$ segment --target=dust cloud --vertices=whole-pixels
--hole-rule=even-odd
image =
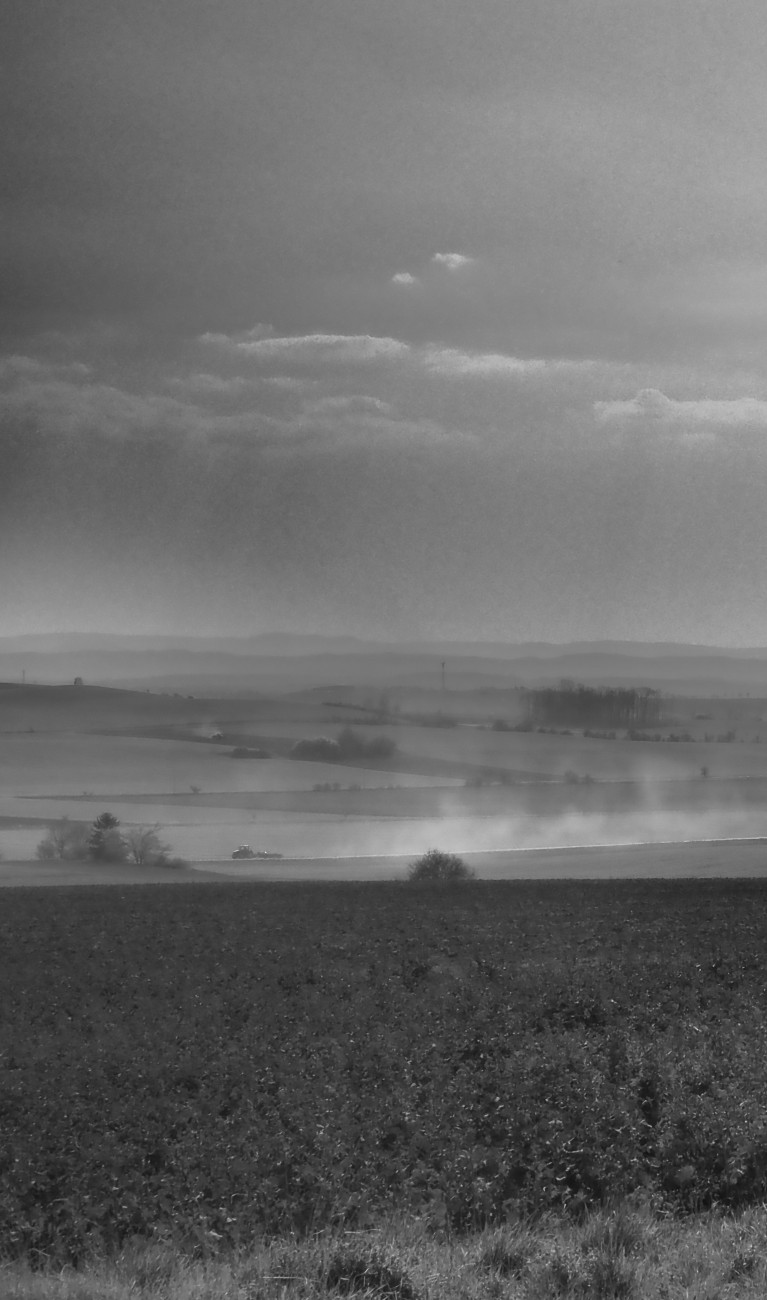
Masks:
[[[435,847],[460,854],[675,843],[767,838],[767,813],[730,810],[724,813],[712,810],[702,814],[657,813],[613,816],[567,813],[554,817],[483,817],[449,816],[405,819],[333,818],[316,825],[271,825],[269,845],[288,857],[318,859],[356,857],[413,856]]]

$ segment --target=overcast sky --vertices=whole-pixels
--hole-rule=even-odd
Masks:
[[[286,629],[378,636],[549,639],[617,638],[767,645],[767,7],[760,0],[119,0],[3,0],[0,28],[0,634],[52,630],[251,632]]]

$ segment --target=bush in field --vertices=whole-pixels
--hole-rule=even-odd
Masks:
[[[392,757],[396,750],[396,746],[393,740],[386,736],[379,736],[368,740],[348,725],[340,731],[336,739],[325,737],[299,739],[290,751],[289,757],[297,760],[331,762],[343,762],[376,759],[384,760]]]
[[[369,740],[362,736],[351,727],[347,726],[338,733],[337,740],[343,759],[369,759],[373,758],[388,759],[396,752],[396,745],[390,737],[384,736],[373,737]]]
[[[127,847],[128,855],[132,861],[138,865],[154,865],[167,863],[172,847],[162,841],[159,836],[160,825],[150,826],[139,825],[130,827],[123,837]]]
[[[408,876],[409,881],[416,883],[450,883],[467,881],[475,878],[475,872],[457,855],[444,852],[435,848],[429,850],[410,865]]]
[[[94,861],[117,863],[126,861],[129,849],[125,839],[119,830],[119,821],[112,814],[105,812],[95,819],[90,829],[87,841],[87,854]]]
[[[395,754],[397,747],[394,741],[390,737],[384,736],[378,736],[370,739],[366,744],[365,752],[364,756],[370,758],[388,759]]]
[[[84,823],[70,822],[67,816],[49,826],[44,837],[38,844],[35,851],[38,860],[75,860],[85,858],[88,852],[88,828]]]

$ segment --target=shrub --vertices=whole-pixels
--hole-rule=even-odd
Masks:
[[[87,854],[87,827],[82,823],[69,821],[68,817],[64,817],[49,826],[44,837],[38,844],[35,853],[39,861],[83,859]]]
[[[461,882],[475,878],[475,873],[461,857],[434,848],[429,850],[410,865],[408,879],[415,883],[446,883]]]
[[[389,759],[396,751],[396,745],[390,737],[380,736],[367,740],[348,725],[340,731],[336,739],[331,739],[326,737],[304,738],[295,743],[289,753],[290,759],[331,762],[351,762],[368,759]]]
[[[384,736],[379,736],[370,739],[366,744],[364,752],[364,757],[373,758],[388,759],[395,754],[397,747],[395,743],[390,737]]]

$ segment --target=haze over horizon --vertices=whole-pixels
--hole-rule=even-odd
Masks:
[[[251,635],[277,630],[395,640],[672,642],[735,647],[767,646],[767,224],[767,11],[754,0],[636,0],[630,7],[599,0],[550,7],[534,0],[325,1],[253,0],[7,1],[0,15],[0,452],[0,637],[47,631]]]

